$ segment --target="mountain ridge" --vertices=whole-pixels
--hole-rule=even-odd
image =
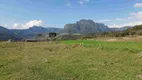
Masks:
[[[1,26],[0,27],[0,40],[7,40],[9,39],[20,40],[24,38],[24,39],[31,38],[35,37],[37,34],[46,34],[50,32],[54,32],[64,34],[62,33],[74,34],[78,33],[83,35],[87,34],[96,33],[100,33],[114,31],[122,31],[127,29],[131,27],[130,26],[119,28],[110,28],[104,24],[103,23],[99,23],[95,22],[92,20],[80,19],[82,20],[80,20],[75,23],[67,24],[65,24],[64,28],[59,28],[49,27],[45,28],[47,27],[37,26],[33,26],[28,29],[8,29]]]
[[[60,28],[55,28],[49,27],[51,28],[47,28],[40,26],[35,26],[31,27],[28,29],[19,29],[21,30],[17,29],[8,29],[1,26],[0,27],[0,40],[6,40],[10,39],[19,40],[25,38],[32,38],[36,36],[37,34],[41,34],[51,32],[58,32],[62,29]]]

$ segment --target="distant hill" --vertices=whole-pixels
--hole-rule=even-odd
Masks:
[[[133,27],[123,31],[123,33],[134,35],[142,35],[142,25],[137,25]]]
[[[137,25],[135,26],[122,31],[114,31],[106,33],[102,33],[101,36],[105,36],[118,37],[122,37],[134,35],[140,35],[141,37],[142,33],[142,25]]]
[[[25,38],[30,38],[36,36],[37,34],[41,34],[51,32],[58,32],[56,33],[60,32],[61,28],[46,28],[39,26],[34,26],[32,27],[28,28],[30,29],[17,30],[15,29],[11,30],[12,32],[13,33],[20,37]]]
[[[75,22],[77,23],[67,24],[63,27],[65,28],[48,28],[50,27],[46,28],[41,26],[35,26],[31,27],[28,29],[20,29],[22,30],[16,29],[8,29],[1,26],[0,27],[0,40],[7,40],[9,39],[20,40],[24,38],[24,39],[31,38],[35,37],[37,34],[44,34],[46,36],[47,33],[52,32],[60,33],[59,36],[60,34],[59,38],[68,39],[69,37],[66,36],[71,36],[70,38],[75,39],[77,39],[78,36],[81,36],[81,38],[84,34],[86,36],[90,35],[89,36],[101,34],[102,37],[102,35],[109,36],[121,36],[134,35],[134,34],[138,35],[142,35],[142,25],[134,26],[136,27],[127,26],[120,28],[110,28],[104,24],[102,23],[97,23],[92,20],[80,19],[82,20]]]
[[[126,30],[133,27],[134,26],[123,26],[125,27],[117,28],[109,28],[110,31],[121,31]]]
[[[127,31],[141,31],[142,29],[142,25],[137,25],[133,27],[126,30]]]
[[[104,32],[108,32],[109,30],[108,26],[105,25],[101,23],[96,23],[92,20],[89,20],[83,19],[79,21],[78,21],[75,23],[71,24],[67,24],[65,25],[63,30],[62,33],[78,33],[83,34],[96,33]]]
[[[0,34],[5,33],[9,33],[9,30],[8,29],[1,26],[0,27]]]
[[[30,38],[34,37],[38,34],[41,34],[51,32],[58,32],[62,29],[60,28],[46,28],[39,26],[35,26],[31,27],[28,29],[20,29],[22,30],[16,29],[8,29],[1,26],[0,27],[0,40],[6,40],[10,39],[19,40],[25,38]]]
[[[0,27],[0,40],[6,40],[11,38],[15,38],[16,39],[11,32],[11,31],[6,28],[5,28],[1,26]]]

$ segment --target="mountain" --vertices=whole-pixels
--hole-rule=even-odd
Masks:
[[[41,34],[51,32],[57,32],[57,33],[62,29],[60,28],[46,28],[39,26],[34,26],[32,27],[28,28],[30,29],[17,30],[15,29],[11,30],[12,32],[13,33],[20,37],[25,38],[30,38],[36,36],[37,34]]]
[[[20,29],[22,30],[16,29],[8,29],[1,26],[0,27],[0,40],[8,40],[9,39],[20,40],[24,38],[32,38],[36,36],[37,34],[41,34],[51,32],[57,32],[57,33],[62,29],[60,28],[46,28],[39,26],[35,26],[31,27],[28,29]]]
[[[125,27],[117,28],[109,28],[110,31],[121,31],[126,30],[133,27],[134,26],[123,26]]]
[[[4,33],[8,33],[10,31],[8,29],[1,26],[0,27],[0,34]]]
[[[37,33],[50,32],[59,32],[60,30],[60,28],[46,28],[39,26],[35,26],[31,27],[27,30],[26,31],[30,33],[34,33],[32,32]]]
[[[17,39],[12,33],[10,30],[1,26],[0,27],[0,40],[4,40],[11,39],[12,38]]]
[[[67,24],[65,25],[63,30],[62,33],[78,33],[83,34],[96,33],[104,32],[108,32],[109,30],[108,26],[105,25],[101,23],[96,23],[92,20],[87,20],[83,19],[79,21],[78,21],[75,23],[71,24]]]
[[[20,29],[22,30],[16,29],[8,29],[1,26],[0,27],[0,40],[7,40],[9,39],[20,40],[24,38],[26,39],[28,38],[32,38],[36,36],[38,34],[42,34],[46,35],[47,33],[52,32],[60,33],[60,35],[64,36],[65,39],[67,37],[65,36],[72,35],[79,35],[79,34],[83,35],[87,35],[106,32],[111,32],[111,31],[113,32],[111,33],[107,33],[109,34],[113,34],[114,36],[120,32],[122,33],[122,35],[127,33],[128,35],[128,33],[132,34],[132,32],[137,32],[138,34],[138,30],[139,31],[140,35],[142,30],[140,30],[142,26],[140,25],[141,27],[137,27],[127,26],[120,28],[107,28],[109,27],[102,23],[97,23],[92,20],[80,19],[82,20],[75,22],[77,23],[67,24],[65,25],[63,29],[61,28],[48,28],[50,27],[46,28],[41,26],[35,26],[31,27],[28,29]],[[138,29],[137,31],[135,31],[133,30]],[[113,33],[115,31],[117,32]]]

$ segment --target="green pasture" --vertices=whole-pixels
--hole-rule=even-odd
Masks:
[[[67,40],[69,41],[53,42],[39,42],[35,43],[17,42],[10,42],[12,43],[4,42],[0,42],[0,80],[141,80],[142,78],[142,43],[140,42],[105,42],[101,41],[81,40]]]

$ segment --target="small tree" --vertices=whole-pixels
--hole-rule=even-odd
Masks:
[[[56,33],[52,32],[50,32],[49,35],[50,40],[54,40],[57,35]]]
[[[42,34],[37,34],[36,37],[37,40],[40,40],[42,38]]]

